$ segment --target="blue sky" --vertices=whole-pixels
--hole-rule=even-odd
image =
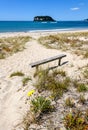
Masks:
[[[87,18],[88,18],[88,0],[0,0],[0,20],[33,20],[33,17],[37,15],[48,15],[53,17],[54,19],[59,20],[81,20]]]

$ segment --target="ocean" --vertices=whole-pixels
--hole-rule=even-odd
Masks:
[[[88,29],[88,22],[86,21],[66,21],[50,22],[41,22],[25,21],[0,21],[0,33],[11,32],[25,32],[36,31],[47,30],[45,31],[50,30],[48,31],[53,30],[57,30],[61,31],[66,30],[75,30],[73,29],[77,30]]]

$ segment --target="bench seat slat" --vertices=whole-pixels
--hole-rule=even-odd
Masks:
[[[66,57],[66,55],[64,54],[60,55],[59,55],[49,58],[36,62],[30,64],[32,68],[33,67],[46,63],[47,63],[51,61],[52,61],[63,58],[64,57]]]

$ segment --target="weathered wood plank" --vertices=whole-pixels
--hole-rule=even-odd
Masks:
[[[35,67],[39,65],[47,63],[55,60],[59,59],[59,64],[57,65],[60,65],[61,60],[64,56],[65,57],[67,56],[64,54],[60,55],[59,55],[49,58],[39,61],[29,64],[32,66],[30,67]]]

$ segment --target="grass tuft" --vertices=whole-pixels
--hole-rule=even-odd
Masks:
[[[41,70],[37,71],[36,77],[37,75],[37,80],[35,84],[35,86],[38,90],[40,92],[46,90],[47,90],[51,91],[51,95],[55,98],[53,99],[57,99],[60,98],[63,94],[63,93],[67,91],[69,86],[70,80],[68,77],[64,77],[63,79],[63,75],[61,78],[62,73],[60,72],[61,75],[57,74],[59,73],[55,71],[53,72],[52,70],[51,74],[48,69],[46,70]]]
[[[65,126],[67,130],[88,130],[85,128],[88,128],[88,118],[87,111],[85,114],[79,110],[72,110],[72,112],[68,113],[64,118],[64,126]]]
[[[39,118],[41,114],[47,113],[53,110],[51,109],[53,108],[51,104],[51,101],[42,96],[39,96],[37,97],[31,101],[31,105],[30,110],[34,113],[36,118]]]
[[[28,84],[26,83],[30,82],[28,81],[32,79],[28,77],[24,77],[26,78],[23,78],[22,82],[24,87],[26,85]]]
[[[24,73],[23,73],[19,71],[17,72],[13,72],[10,76],[10,77],[17,76],[24,76]]]
[[[68,97],[65,101],[65,106],[72,107],[74,107],[74,102],[72,98]]]

